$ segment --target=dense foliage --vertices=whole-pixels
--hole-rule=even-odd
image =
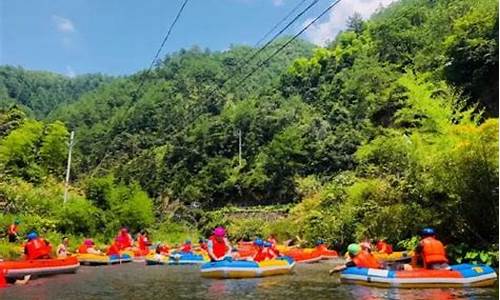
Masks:
[[[153,71],[110,80],[90,76],[80,84],[76,79],[50,82],[47,78],[4,66],[0,80],[0,101],[29,107],[36,116],[47,116],[43,122],[28,118],[15,107],[0,114],[0,165],[3,180],[0,191],[11,212],[67,232],[87,234],[104,233],[109,236],[123,223],[135,229],[151,226],[160,229],[156,219],[177,234],[180,228],[172,225],[190,223],[203,232],[218,224],[226,224],[235,238],[249,238],[274,232],[282,239],[298,237],[310,243],[319,237],[340,246],[365,237],[383,238],[409,245],[418,229],[425,225],[436,226],[444,241],[455,244],[454,251],[465,257],[469,246],[485,249],[498,246],[498,33],[498,2],[491,0],[401,0],[380,11],[366,22],[355,16],[349,19],[347,29],[336,36],[328,47],[314,49],[304,41],[294,42],[246,81],[240,80],[252,67],[240,65],[254,49],[236,45],[223,52],[202,51],[196,47],[167,56]],[[287,217],[265,221],[261,218],[229,218],[224,209],[209,213],[205,211],[229,205],[241,206],[294,203]],[[75,130],[77,139],[72,179],[75,183],[68,204],[61,207],[61,185],[68,130]],[[44,78],[43,91],[13,84],[22,76]],[[48,98],[60,83],[70,90]],[[271,46],[270,52],[284,43],[284,39]],[[238,136],[242,139],[241,161],[239,155]]]
[[[106,83],[112,81],[111,77],[98,74],[91,74],[78,76],[74,78],[70,78],[60,75],[48,72],[32,71],[25,70],[19,67],[5,66],[0,66],[0,108],[6,108],[13,104],[17,104],[25,111],[33,114],[34,117],[41,118],[45,117],[59,105],[65,105],[75,101],[82,95],[87,92],[93,90]]]

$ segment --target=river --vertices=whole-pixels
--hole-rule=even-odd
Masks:
[[[333,264],[323,263],[297,265],[292,275],[270,277],[254,279],[220,280],[201,278],[197,266],[148,266],[138,263],[98,267],[90,267],[82,266],[76,274],[60,275],[32,280],[25,286],[13,286],[0,290],[0,299],[18,300],[35,299],[39,300],[66,299],[210,299],[284,299],[289,300],[298,299],[302,300],[315,299],[403,299],[407,300],[428,299],[438,300],[449,299],[498,299],[499,295],[498,288],[454,289],[384,289],[340,284],[338,276],[328,276],[328,270]]]

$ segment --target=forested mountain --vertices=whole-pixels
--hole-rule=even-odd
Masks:
[[[54,109],[59,105],[66,105],[77,100],[80,96],[89,91],[96,89],[103,84],[111,81],[111,77],[99,74],[93,74],[83,75],[72,78],[49,72],[24,70],[22,67],[0,66],[0,107],[6,108],[14,104],[16,104],[23,108],[26,112],[30,113],[37,118],[44,118]]]
[[[79,199],[79,205],[93,211],[102,220],[134,220],[135,227],[152,225],[152,202],[157,217],[167,215],[168,203],[211,209],[229,204],[241,206],[259,204],[298,203],[284,222],[264,226],[256,219],[237,227],[255,226],[287,236],[300,235],[310,241],[320,237],[343,244],[367,236],[388,237],[396,241],[408,238],[421,226],[432,225],[446,232],[445,239],[481,246],[498,242],[498,31],[498,2],[493,0],[401,0],[378,12],[366,22],[355,15],[349,19],[347,29],[336,36],[328,47],[315,49],[306,41],[295,41],[249,78],[242,80],[253,66],[238,67],[255,49],[236,45],[223,53],[193,48],[168,55],[149,73],[143,72],[111,80],[100,76],[70,79],[3,67],[0,78],[0,95],[29,107],[39,117],[47,116],[43,125],[29,121],[17,110],[4,112],[1,119],[0,164],[3,174],[38,184],[50,177],[59,176],[61,166],[47,159],[47,142],[51,149],[65,148],[60,121],[76,133],[73,173],[75,193],[90,200]],[[85,227],[82,231],[94,232],[97,226],[73,209],[72,213]],[[22,134],[30,137],[23,147],[9,149]],[[284,37],[265,52],[270,54],[288,39]],[[238,138],[241,133],[242,147],[240,162]],[[54,150],[58,158],[66,152]],[[24,88],[15,88],[11,81]]]

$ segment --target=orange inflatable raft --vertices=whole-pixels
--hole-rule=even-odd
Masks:
[[[5,270],[5,277],[9,279],[20,279],[27,275],[38,276],[50,275],[66,273],[75,273],[80,265],[77,257],[68,257],[66,258],[44,259],[15,261],[6,261],[0,262],[0,269]]]
[[[290,249],[284,252],[283,255],[290,257],[297,263],[311,263],[320,261],[322,258],[322,256],[320,252],[312,250],[313,249],[302,249],[296,248],[298,249]]]

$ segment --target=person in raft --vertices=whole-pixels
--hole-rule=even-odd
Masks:
[[[227,257],[231,258],[231,246],[228,240],[225,236],[226,235],[225,231],[223,227],[218,227],[213,230],[213,235],[209,238],[207,246],[208,254],[212,262],[213,261],[220,261],[226,259]]]
[[[40,238],[36,232],[32,231],[27,236],[28,241],[24,247],[24,252],[26,259],[30,260],[39,259],[45,259],[50,258],[50,255],[52,248],[49,242],[42,238]]]
[[[69,241],[68,237],[63,237],[61,241],[61,244],[59,244],[56,250],[56,254],[58,258],[65,258],[70,254],[69,249]]]
[[[149,246],[151,246],[151,243],[149,239],[149,235],[147,231],[145,230],[141,230],[137,237],[137,244],[140,251],[146,252],[149,250]]]
[[[335,272],[339,272],[349,267],[369,268],[376,269],[382,269],[382,264],[378,262],[372,254],[367,251],[362,249],[362,247],[358,244],[349,244],[348,249],[349,261],[345,265],[341,265],[334,268],[334,269],[330,270],[330,274],[333,274]]]
[[[208,249],[208,245],[206,240],[202,238],[200,238],[199,241],[199,249],[202,251],[207,251]]]
[[[80,246],[78,250],[79,253],[82,254],[101,254],[101,251],[96,249],[95,248],[95,244],[92,239],[85,239],[83,243]]]
[[[15,243],[19,238],[19,227],[20,221],[16,219],[13,223],[9,225],[7,232],[8,237],[8,241],[11,243]]]
[[[113,243],[108,247],[106,251],[106,255],[111,256],[119,256],[120,254],[121,249],[121,245],[119,241],[119,240],[118,236]]]
[[[278,243],[277,239],[275,234],[270,234],[267,240],[271,245],[270,247],[273,252],[278,256],[279,255],[279,251],[277,247]]]
[[[423,265],[427,269],[450,269],[446,255],[445,247],[436,237],[436,231],[432,228],[423,228],[419,234],[421,236],[421,240],[415,250],[415,255],[413,258],[412,265]]]
[[[124,250],[133,246],[133,239],[129,232],[128,228],[124,227],[122,228],[121,228],[116,238],[116,240],[120,249],[120,250]]]
[[[254,242],[255,247],[257,248],[257,252],[256,253],[253,257],[253,261],[258,262],[260,262],[266,260],[270,260],[274,259],[279,256],[278,255],[272,248],[272,244],[268,242],[264,241],[260,239],[256,239]]]
[[[392,254],[393,252],[393,250],[392,245],[388,244],[385,239],[381,239],[377,241],[376,246],[377,252],[382,253],[388,254]]]
[[[316,245],[315,249],[318,251],[324,251],[328,250],[327,246],[325,244],[323,239],[320,238],[316,240]]]
[[[181,247],[180,252],[187,253],[191,253],[192,251],[192,244],[191,240],[186,240],[182,246]]]

